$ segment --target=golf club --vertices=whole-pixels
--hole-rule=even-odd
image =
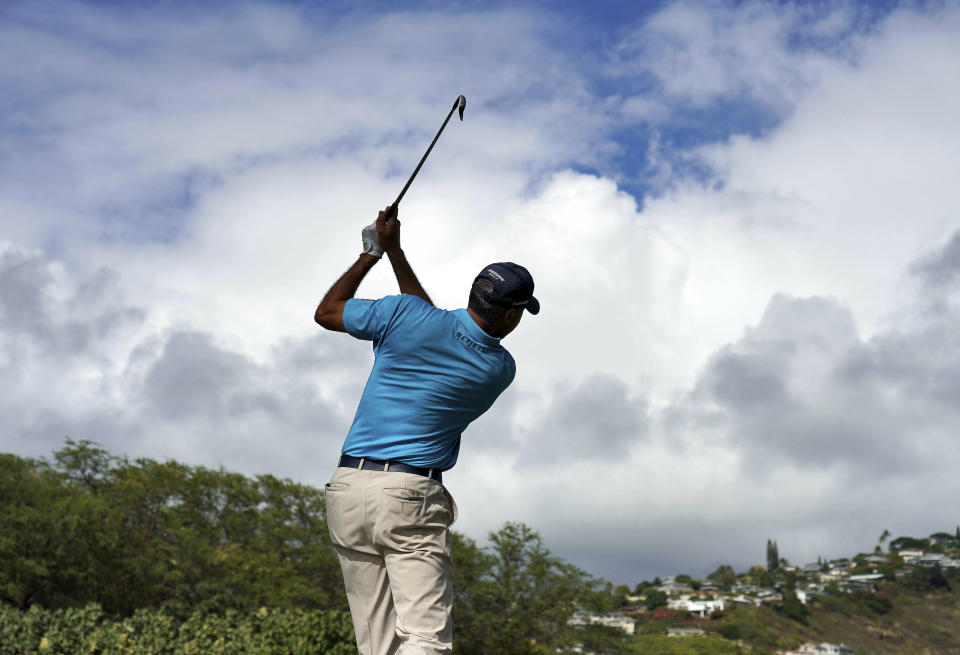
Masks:
[[[396,215],[398,206],[401,200],[432,150],[455,110],[459,109],[459,117],[462,122],[466,101],[465,96],[459,95],[439,130],[420,161],[398,196],[391,205],[385,220],[387,220]]]

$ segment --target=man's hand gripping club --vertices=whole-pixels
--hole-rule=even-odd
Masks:
[[[416,295],[432,305],[432,301],[417,279],[400,246],[400,223],[397,213],[388,205],[384,210],[379,212],[377,220],[361,230],[363,250],[358,259],[333,285],[324,296],[315,312],[315,321],[326,329],[345,332],[343,321],[343,311],[347,300],[353,298],[361,282],[385,252],[392,265],[401,293]]]
[[[362,239],[363,253],[379,258],[386,252],[393,250],[400,250],[400,224],[397,213],[389,204],[384,210],[379,212],[377,220],[362,229]]]

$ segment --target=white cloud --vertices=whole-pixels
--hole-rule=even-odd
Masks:
[[[631,73],[652,75],[668,96],[699,106],[746,96],[782,111],[789,109],[816,82],[820,69],[828,60],[821,47],[802,46],[792,41],[800,34],[828,39],[849,30],[853,15],[842,6],[819,10],[798,5],[755,2],[733,4],[718,2],[703,3],[673,2],[647,20],[623,40],[617,51],[617,64]]]

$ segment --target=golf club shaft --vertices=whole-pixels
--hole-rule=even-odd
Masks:
[[[454,112],[459,106],[460,98],[458,97],[439,130],[423,156],[415,169],[396,199],[392,204],[387,219],[396,214],[399,203],[404,196],[407,190],[418,173],[440,136],[452,116]]]

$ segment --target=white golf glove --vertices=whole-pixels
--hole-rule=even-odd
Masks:
[[[384,253],[384,249],[379,245],[378,236],[377,223],[375,221],[362,229],[362,235],[363,253],[371,255],[380,259]]]

